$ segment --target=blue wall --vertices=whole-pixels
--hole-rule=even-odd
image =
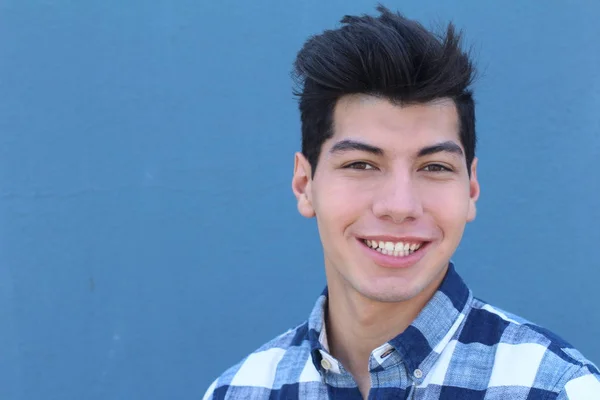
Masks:
[[[0,5],[0,399],[198,399],[216,375],[267,340],[304,320],[325,283],[315,223],[298,216],[290,187],[294,153],[299,147],[299,120],[289,78],[293,58],[307,36],[335,26],[342,14],[372,12],[372,1],[287,1],[97,0],[1,0]],[[557,331],[595,361],[600,362],[599,264],[597,253],[600,241],[600,117],[600,24],[596,23],[600,2],[580,1],[567,8],[564,2],[509,2],[497,3],[457,0],[449,2],[415,0],[385,3],[429,24],[453,18],[475,46],[482,76],[477,85],[480,176],[483,190],[477,221],[470,226],[454,261],[477,296]]]

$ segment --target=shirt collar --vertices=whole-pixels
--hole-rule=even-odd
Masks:
[[[462,279],[456,271],[454,265],[450,261],[448,270],[439,288],[414,321],[406,330],[388,342],[388,347],[392,346],[397,352],[395,359],[400,360],[405,363],[408,370],[412,372],[419,368],[425,375],[463,321],[472,298],[472,294]],[[321,369],[322,352],[329,353],[326,335],[325,316],[328,294],[327,286],[318,299],[309,317],[308,324],[308,339],[311,346],[311,353],[316,369]],[[381,355],[377,356],[381,362]]]

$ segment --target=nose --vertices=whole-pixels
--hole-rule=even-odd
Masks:
[[[376,217],[398,223],[415,220],[423,214],[423,208],[417,184],[412,178],[410,173],[397,173],[386,178],[379,187],[373,194],[374,198],[372,205],[373,212]]]

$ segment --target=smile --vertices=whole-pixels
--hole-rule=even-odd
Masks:
[[[360,240],[368,247],[382,254],[390,256],[399,257],[406,257],[414,253],[420,249],[426,242],[400,242],[380,241],[364,239]]]

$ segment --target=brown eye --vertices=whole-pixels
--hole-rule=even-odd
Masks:
[[[451,169],[439,164],[431,164],[424,167],[423,170],[430,172],[451,172]]]
[[[365,170],[370,170],[375,168],[370,164],[366,162],[355,162],[345,166],[344,168],[350,169]]]

